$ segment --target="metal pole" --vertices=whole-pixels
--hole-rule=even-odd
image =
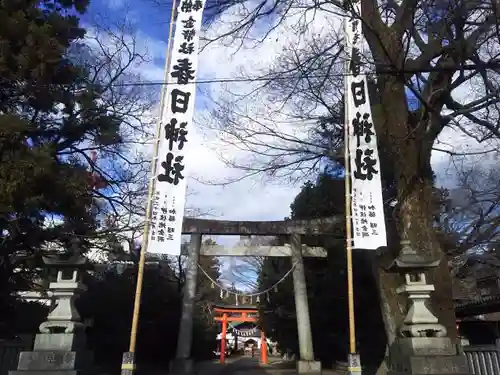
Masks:
[[[171,57],[172,42],[174,22],[176,7],[176,0],[173,0],[171,14],[164,72],[164,85],[162,86],[160,102],[160,112],[157,123],[155,138],[154,156],[151,165],[151,178],[149,183],[143,235],[143,243],[140,252],[137,280],[134,301],[133,317],[132,321],[129,348],[129,352],[124,353],[121,370],[121,375],[131,375],[135,373],[136,366],[135,363],[135,354],[138,326],[140,314],[140,308],[142,292],[145,263],[149,239],[150,220],[152,205],[152,197],[155,186],[155,178],[161,131],[161,119],[164,108],[164,102],[168,78],[168,73]]]
[[[348,304],[349,334],[349,347],[348,370],[350,374],[361,374],[360,360],[356,350],[355,316],[354,309],[354,295],[353,274],[352,243],[353,245],[351,221],[352,220],[351,209],[351,174],[350,161],[349,138],[349,120],[348,113],[349,109],[347,100],[348,94],[347,76],[348,72],[349,60],[345,60],[345,70],[346,76],[344,80],[344,111],[345,115],[344,126],[344,140],[345,180],[345,204],[346,226],[346,242],[347,282]],[[347,17],[344,20],[344,27],[346,31],[348,26]],[[348,47],[345,52],[349,53]],[[346,38],[347,34],[345,31]]]

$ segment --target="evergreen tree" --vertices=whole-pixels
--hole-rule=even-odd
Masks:
[[[115,367],[120,364],[121,355],[128,349],[137,275],[137,264],[128,264],[128,268],[123,262],[124,267],[107,267],[103,265],[103,272],[88,274],[85,281],[88,289],[77,302],[82,318],[92,320],[93,324],[89,331],[89,343],[95,353],[98,364],[104,367]],[[184,257],[158,257],[154,260],[150,258],[145,268],[138,335],[138,363],[158,364],[167,365],[175,354],[182,311],[183,290],[185,283]],[[211,303],[219,298],[219,290],[211,287],[211,283],[203,273],[198,279],[196,304],[194,318],[194,339],[192,345],[192,354],[195,359],[207,359],[212,357],[217,333],[216,325],[210,312]],[[217,258],[202,256],[199,261],[202,267],[216,282],[220,274]]]
[[[0,283],[2,287],[0,293],[0,321],[12,315],[13,289],[28,288],[39,261],[40,251],[46,249],[49,244],[56,244],[58,248],[66,248],[77,238],[80,247],[88,248],[88,238],[98,225],[95,213],[90,210],[93,200],[92,184],[88,170],[91,161],[86,151],[90,148],[99,148],[107,150],[119,150],[122,142],[121,131],[123,114],[111,110],[106,99],[109,89],[99,77],[92,75],[88,64],[80,64],[71,58],[70,49],[82,43],[86,31],[79,25],[79,17],[87,10],[88,0],[50,0],[0,1]],[[108,185],[117,184],[108,176]]]

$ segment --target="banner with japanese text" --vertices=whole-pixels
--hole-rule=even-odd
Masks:
[[[190,135],[192,131],[195,106],[196,80],[198,64],[199,37],[205,0],[181,0],[178,6],[170,64],[168,72],[166,94],[160,116],[161,128],[155,178],[149,236],[148,253],[179,255],[181,250],[181,240],[186,194],[186,186],[187,174],[189,167],[186,163],[186,155],[190,147]]]
[[[351,203],[353,248],[360,249],[375,249],[387,245],[385,222],[380,173],[380,162],[378,154],[377,141],[372,116],[366,75],[361,72],[361,53],[363,40],[361,19],[357,16],[346,21],[345,26],[346,49],[348,61],[347,63],[345,104],[347,113],[346,117],[348,129],[348,143],[351,172]],[[353,15],[361,15],[361,1],[352,1]]]

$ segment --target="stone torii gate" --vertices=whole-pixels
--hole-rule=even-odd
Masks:
[[[257,221],[228,221],[185,218],[183,224],[183,234],[191,234],[191,239],[188,249],[188,260],[186,270],[186,281],[184,289],[181,321],[176,356],[171,366],[171,372],[177,374],[187,374],[193,371],[193,362],[191,358],[191,350],[193,335],[193,320],[199,255],[220,256],[252,256],[291,257],[295,266],[292,272],[296,310],[300,358],[297,363],[297,373],[321,373],[321,363],[315,360],[314,355],[310,320],[303,257],[326,257],[326,251],[321,248],[309,247],[301,243],[301,236],[306,235],[325,235],[343,238],[345,228],[345,221],[344,217],[339,216],[331,218],[311,220]],[[227,235],[288,236],[290,243],[283,246],[255,246],[228,248],[221,246],[202,246],[202,235]]]

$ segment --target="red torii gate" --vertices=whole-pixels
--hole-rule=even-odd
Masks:
[[[221,364],[225,363],[226,337],[228,322],[258,322],[258,310],[253,306],[225,306],[215,305],[213,311],[220,315],[213,318],[217,321],[222,322],[222,328],[220,350],[220,362]],[[268,363],[267,350],[267,343],[264,330],[261,327],[261,350],[260,363],[264,365]]]

